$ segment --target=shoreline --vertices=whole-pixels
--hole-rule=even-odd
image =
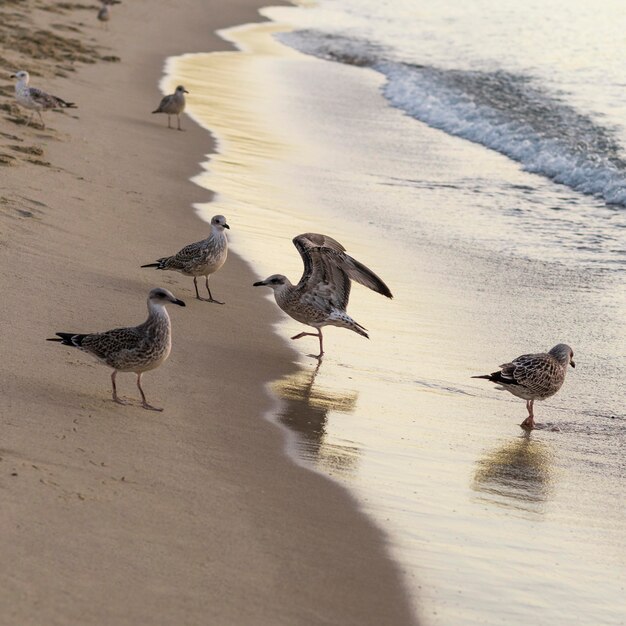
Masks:
[[[0,313],[12,336],[4,342],[2,411],[4,430],[0,467],[7,508],[1,519],[7,563],[1,593],[3,623],[158,624],[318,624],[415,624],[397,566],[389,557],[384,536],[342,486],[295,463],[285,452],[285,437],[263,416],[272,406],[265,384],[296,370],[289,347],[266,327],[279,320],[273,304],[244,287],[254,279],[248,264],[232,253],[223,269],[212,278],[212,290],[227,303],[223,308],[194,301],[191,279],[170,273],[156,274],[138,267],[202,237],[207,228],[190,207],[212,197],[190,180],[215,142],[186,116],[183,120],[184,134],[167,130],[165,117],[149,116],[161,96],[157,89],[165,58],[184,53],[232,49],[214,30],[261,19],[256,10],[263,4],[246,0],[231,6],[217,19],[193,0],[173,4],[161,0],[116,5],[108,32],[100,29],[93,14],[81,11],[82,31],[121,57],[121,63],[84,65],[69,78],[36,77],[32,83],[79,104],[75,117],[48,114],[48,129],[15,127],[0,117],[1,130],[44,145],[52,167],[30,164],[6,168],[2,187],[2,286],[7,294]],[[144,320],[146,292],[160,284],[187,302],[187,309],[172,311],[173,349],[167,364],[143,378],[148,399],[165,407],[163,414],[152,414],[136,406],[120,407],[111,403],[108,372],[81,354],[44,343],[45,336],[66,328],[87,332]],[[119,376],[120,393],[137,401],[133,377]],[[236,239],[237,215],[226,215]]]

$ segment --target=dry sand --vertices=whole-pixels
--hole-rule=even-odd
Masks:
[[[234,255],[212,280],[213,294],[227,303],[224,307],[194,301],[192,279],[138,267],[205,235],[208,226],[195,215],[191,204],[208,200],[206,192],[188,181],[211,146],[207,133],[185,118],[186,132],[168,131],[165,117],[149,115],[162,96],[156,89],[167,55],[224,48],[225,44],[212,34],[216,28],[258,19],[252,0],[132,0],[115,6],[108,32],[95,20],[95,5],[6,0],[0,4],[2,90],[0,104],[0,208],[0,318],[2,322],[0,483],[3,504],[0,519],[3,565],[0,581],[0,624],[177,624],[248,625],[353,624],[400,625],[413,623],[397,567],[387,557],[384,537],[359,510],[344,490],[323,477],[296,466],[283,454],[284,434],[260,416],[272,406],[263,384],[294,369],[291,352],[270,332],[276,309],[250,286],[256,276]],[[147,291],[158,284],[169,288],[189,306],[171,311],[175,344],[168,363],[143,378],[148,400],[166,408],[159,414],[111,402],[109,372],[82,353],[43,341],[55,331],[94,331],[143,321]],[[34,84],[79,105],[70,115],[47,113],[48,130],[20,125],[7,74],[18,68],[32,71]],[[11,23],[39,29],[38,45],[30,49],[23,32],[8,29]],[[121,393],[138,401],[133,375],[119,375]],[[239,220],[234,212],[227,216],[235,238]],[[121,62],[76,63],[120,56]]]

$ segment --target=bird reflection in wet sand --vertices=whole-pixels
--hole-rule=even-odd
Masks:
[[[340,472],[344,474],[352,474],[355,469],[360,450],[355,446],[328,443],[326,428],[329,412],[351,413],[356,409],[357,392],[335,392],[315,384],[315,380],[320,368],[321,362],[313,369],[303,369],[292,375],[275,382],[272,387],[283,401],[278,417],[280,423],[286,426],[298,436],[298,448],[304,458],[314,463],[329,472]]]
[[[534,440],[527,434],[506,443],[478,460],[472,487],[476,491],[481,493],[481,499],[500,506],[519,509],[537,513],[542,512],[542,504],[548,499],[551,489],[551,475],[552,453],[550,447],[543,442]]]

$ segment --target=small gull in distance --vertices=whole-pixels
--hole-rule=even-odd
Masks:
[[[113,3],[101,0],[101,7],[98,11],[97,15],[97,19],[102,22],[106,27],[110,18],[110,11],[109,7]]]
[[[253,286],[267,286],[273,289],[276,302],[281,309],[297,321],[318,329],[317,333],[303,332],[293,337],[294,340],[306,336],[316,336],[319,340],[320,353],[314,356],[319,359],[324,355],[323,345],[322,326],[331,325],[347,328],[369,339],[365,328],[359,324],[346,313],[351,287],[351,279],[389,298],[393,297],[389,289],[381,279],[365,266],[345,253],[345,248],[337,241],[326,235],[311,233],[295,236],[293,242],[302,257],[304,265],[304,272],[298,284],[294,285],[284,275],[274,274],[263,281],[255,282]]]
[[[67,102],[58,97],[46,93],[37,88],[29,86],[30,77],[28,72],[24,71],[19,71],[11,75],[11,78],[16,78],[15,93],[16,101],[23,107],[32,111],[26,126],[29,126],[35,111],[39,116],[44,130],[45,124],[40,111],[61,108],[76,108],[75,104],[71,102]]]
[[[508,363],[500,365],[501,370],[485,375],[473,376],[472,378],[486,379],[499,385],[498,389],[509,391],[512,394],[525,400],[529,416],[522,422],[521,427],[531,429],[535,426],[533,406],[535,400],[544,400],[558,392],[564,381],[568,365],[575,367],[573,350],[566,344],[557,344],[548,353],[527,354],[520,356]]]
[[[186,103],[184,94],[189,93],[184,86],[180,85],[176,87],[174,94],[166,95],[161,101],[158,107],[151,113],[165,113],[168,117],[168,128],[172,128],[170,121],[171,115],[176,115],[178,123],[178,130],[182,130],[180,122],[180,114],[184,111]]]
[[[224,229],[231,229],[223,215],[214,215],[211,220],[211,232],[206,239],[187,245],[174,255],[160,258],[156,262],[140,266],[144,268],[155,268],[159,270],[168,270],[180,272],[184,275],[193,277],[196,294],[196,298],[202,301],[225,304],[213,298],[209,286],[209,276],[219,270],[226,260],[228,251],[228,240]],[[208,299],[200,297],[196,281],[198,276],[205,276],[205,284],[209,295]]]
[[[185,306],[184,302],[178,299],[167,289],[155,288],[150,291],[148,297],[148,319],[137,327],[118,328],[100,333],[84,334],[57,332],[57,337],[46,339],[68,346],[76,347],[94,356],[101,362],[114,369],[111,376],[113,401],[120,404],[129,404],[118,397],[116,387],[116,372],[134,372],[137,376],[137,386],[141,395],[143,408],[158,411],[164,410],[148,404],[141,385],[141,377],[144,372],[157,368],[168,358],[171,348],[171,323],[165,305],[171,303],[181,306]]]

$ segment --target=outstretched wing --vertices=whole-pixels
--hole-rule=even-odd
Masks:
[[[338,242],[329,236],[313,233],[307,233],[294,237],[293,242],[303,259],[304,267],[304,273],[297,286],[330,298],[333,304],[343,309],[347,306],[351,285],[350,280],[354,280],[363,285],[387,297],[392,298],[390,290],[380,278],[365,266],[345,253],[345,248]]]
[[[301,256],[304,264],[304,272],[296,288],[301,294],[301,298],[323,309],[327,309],[329,304],[333,307],[343,310],[347,307],[351,288],[350,278],[337,262],[336,255],[341,254],[343,249],[339,243],[330,238],[326,238],[322,235],[307,235],[296,236],[293,241]],[[322,244],[322,239],[329,243],[328,247]]]

